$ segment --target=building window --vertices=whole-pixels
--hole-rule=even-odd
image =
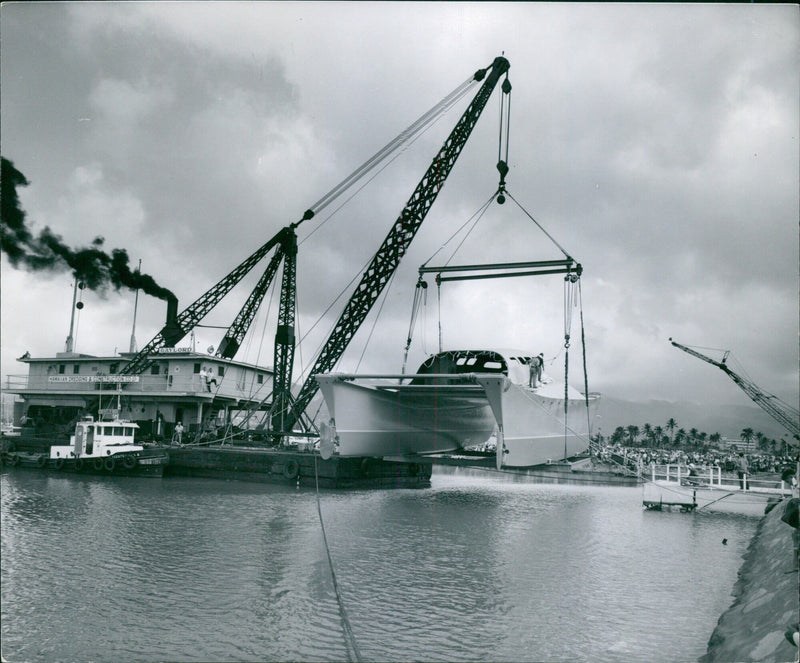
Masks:
[[[80,366],[79,364],[75,364],[73,367],[73,373],[75,374],[79,374],[80,372]]]
[[[60,364],[58,368],[58,369],[59,374],[64,374],[65,372],[65,368],[66,368],[64,364]]]
[[[194,363],[193,372],[195,374],[199,374],[201,369],[201,364],[199,363]]]
[[[219,377],[223,377],[224,375],[224,368],[223,366],[219,366],[218,369],[218,373]]]
[[[112,363],[109,368],[110,375],[111,374],[116,374],[118,369],[118,364],[114,363]]]
[[[259,384],[263,384],[263,374],[258,374],[257,377],[257,383]]]
[[[159,367],[157,364],[155,364],[151,366],[151,374],[154,375],[158,375],[159,373],[160,368]]]

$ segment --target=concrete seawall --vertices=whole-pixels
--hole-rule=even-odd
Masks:
[[[709,641],[707,653],[699,659],[699,663],[747,662],[756,661],[767,663],[788,663],[797,660],[798,650],[783,635],[789,624],[797,625],[800,608],[800,585],[797,572],[793,572],[794,562],[793,528],[780,520],[787,500],[783,500],[763,518],[745,555],[733,593],[735,598],[733,604],[721,617]]]

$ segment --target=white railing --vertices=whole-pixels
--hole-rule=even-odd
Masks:
[[[788,495],[791,491],[791,487],[784,481],[775,479],[755,479],[746,473],[741,480],[738,475],[724,474],[721,467],[715,466],[704,466],[693,468],[679,464],[671,464],[661,465],[651,464],[651,480],[672,482],[682,485],[693,485],[728,490],[760,492]]]

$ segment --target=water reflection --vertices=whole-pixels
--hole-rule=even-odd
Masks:
[[[491,474],[435,474],[430,490],[323,492],[320,499],[337,577],[362,654],[369,660],[604,661],[673,661],[699,658],[721,612],[728,606],[738,566],[758,521],[725,516],[642,512],[641,489],[534,484]],[[320,529],[314,491],[257,484],[177,478],[166,480],[52,476],[34,471],[0,473],[2,528],[2,635],[7,660],[185,661],[200,660],[346,660],[347,654]]]

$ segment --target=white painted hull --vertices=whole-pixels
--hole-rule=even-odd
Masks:
[[[590,399],[588,419],[585,400],[571,399],[567,400],[567,426],[565,431],[564,399],[540,394],[520,385],[510,384],[509,389],[502,394],[505,450],[502,467],[525,467],[563,459],[587,451],[589,438],[589,421],[594,419],[598,403],[597,397]]]
[[[338,454],[344,456],[397,456],[446,452],[483,443],[491,437],[495,427],[495,421],[484,393],[480,387],[462,385],[456,386],[436,385],[406,389],[389,390],[338,380],[329,376],[318,376],[323,394],[335,425],[338,441]]]
[[[487,392],[491,387],[471,384],[387,385],[381,386],[356,384],[335,374],[317,376],[336,434],[339,456],[397,456],[444,453],[482,444],[489,440],[502,420],[503,444],[498,462],[507,467],[525,467],[565,458],[564,398],[549,397],[501,378],[491,378],[500,385],[493,393],[500,394],[494,410]],[[572,456],[585,451],[588,446],[588,421],[585,400],[569,399],[566,456]],[[590,400],[590,418],[594,417],[597,399]]]

